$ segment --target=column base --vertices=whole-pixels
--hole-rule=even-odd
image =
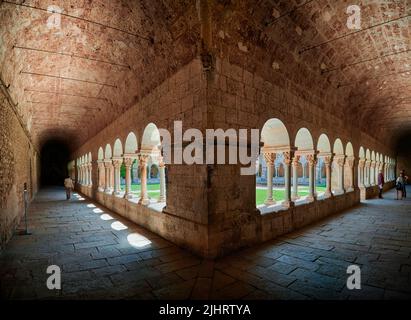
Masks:
[[[140,198],[139,202],[137,203],[144,205],[148,205],[150,202],[151,201],[147,198]]]
[[[316,196],[307,196],[306,199],[308,202],[313,202],[317,200]]]
[[[159,203],[164,202],[166,202],[166,198],[164,197],[160,197],[158,200]]]
[[[292,195],[291,198],[292,201],[295,201],[301,198],[300,197],[299,195]]]
[[[266,204],[267,206],[276,204],[276,201],[273,199],[266,199],[264,202],[265,206]]]
[[[287,208],[291,208],[295,207],[295,203],[292,201],[285,201],[285,199],[282,203],[282,205],[283,207],[289,209]]]
[[[127,199],[132,199],[133,197],[133,195],[131,194],[124,194],[124,197],[122,198]]]
[[[333,193],[330,191],[327,192],[327,190],[324,194],[325,199],[326,198],[330,198],[333,197]]]

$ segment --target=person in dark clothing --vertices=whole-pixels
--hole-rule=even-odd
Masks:
[[[378,176],[378,183],[379,193],[378,197],[381,199],[383,198],[382,195],[384,183],[385,183],[384,178],[383,172],[384,171],[380,170]]]
[[[405,199],[406,197],[406,186],[408,182],[408,176],[406,176],[405,171],[406,170],[402,170],[401,173],[403,176],[404,181],[402,187],[403,187],[402,194]]]

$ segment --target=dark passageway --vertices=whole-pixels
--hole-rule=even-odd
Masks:
[[[54,185],[62,185],[64,180],[67,175],[67,164],[69,160],[69,150],[66,144],[58,140],[50,140],[44,144],[41,150],[41,186]]]

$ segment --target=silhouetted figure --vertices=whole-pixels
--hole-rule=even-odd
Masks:
[[[404,199],[403,198],[404,182],[404,177],[403,173],[400,173],[400,176],[397,178],[396,183],[397,196],[397,200],[399,200],[399,194],[400,196],[400,200]]]
[[[381,200],[383,197],[382,198],[383,187],[385,182],[383,172],[384,171],[380,170],[378,176],[378,182],[379,194],[378,196]]]
[[[403,176],[404,181],[403,186],[403,191],[402,189],[403,195],[403,197],[406,198],[406,186],[408,182],[408,177],[405,173],[405,170],[402,170],[401,173]]]
[[[72,179],[69,177],[67,177],[64,181],[64,185],[65,187],[67,200],[69,200],[71,197],[71,193],[74,188],[74,185]]]

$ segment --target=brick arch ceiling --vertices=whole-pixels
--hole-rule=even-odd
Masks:
[[[197,55],[201,28],[195,1],[113,1],[54,1],[64,13],[81,19],[62,15],[60,30],[46,28],[50,14],[45,11],[51,1],[27,0],[20,7],[3,0],[0,5],[0,51],[1,77],[38,144],[52,136],[62,136],[69,140],[73,147],[77,147],[100,130],[169,75]],[[250,1],[216,0],[210,3],[211,31],[210,51],[216,55],[224,55],[232,62],[246,66],[251,71],[259,72],[277,83],[288,83],[291,88],[309,87],[314,95],[330,97],[336,101],[331,112],[352,122],[372,135],[389,143],[397,140],[411,129],[411,48],[410,23],[411,5],[408,0],[378,1],[360,1],[362,31],[347,30],[347,1],[310,0]],[[31,50],[36,48],[51,52]],[[44,10],[27,8],[33,6]]]
[[[189,0],[183,1],[129,1],[125,0],[95,1],[77,0],[65,1],[25,0],[0,1],[0,76],[19,112],[27,126],[35,144],[40,147],[48,139],[61,137],[69,142],[72,149],[76,148],[103,128],[148,92],[181,66],[191,61],[196,54],[199,25],[198,20],[184,18],[188,16],[195,16],[195,2]],[[59,28],[48,26],[56,26],[59,21],[52,18],[56,16],[46,10],[54,10],[62,9]],[[51,3],[56,7],[49,7]]]
[[[217,25],[213,30],[215,53],[228,55],[231,61],[244,65],[251,71],[272,79],[279,85],[292,89],[310,88],[310,92],[302,95],[321,97],[325,95],[330,103],[320,107],[344,119],[381,140],[385,138],[387,143],[391,143],[411,128],[411,2],[407,0],[379,1],[380,0],[355,2],[361,7],[361,31],[347,29],[347,6],[354,3],[344,1],[310,0],[241,2],[237,1],[222,0],[215,6],[213,15]],[[243,50],[228,49],[230,41],[232,49],[237,46]],[[319,97],[315,102],[322,103]],[[334,102],[335,108],[329,109]]]

